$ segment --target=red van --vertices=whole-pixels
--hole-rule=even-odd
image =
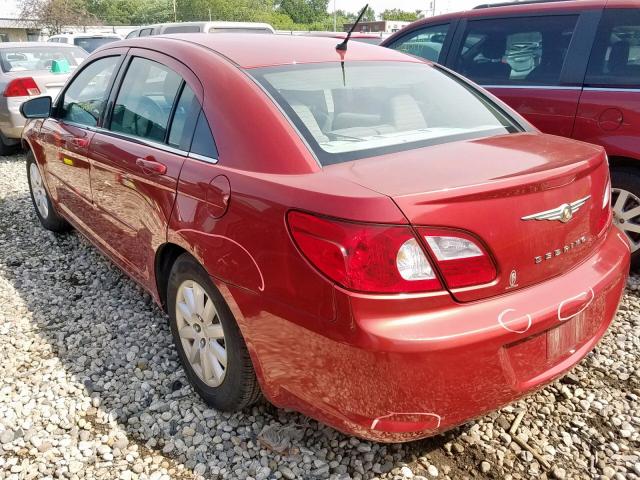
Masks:
[[[612,172],[614,223],[623,230],[632,245],[634,267],[640,266],[640,2],[636,0],[543,1],[523,1],[517,4],[481,5],[472,10],[429,18],[415,22],[385,40],[382,45],[440,63],[470,78],[504,100],[544,132],[598,144],[606,147]]]

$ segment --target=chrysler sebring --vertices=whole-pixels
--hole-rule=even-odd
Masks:
[[[607,159],[603,148],[540,133],[507,106],[455,73],[405,54],[356,42],[336,50],[336,39],[304,37],[194,34],[187,38],[165,36],[114,42],[95,52],[74,74],[55,101],[43,96],[23,104],[22,114],[31,120],[22,134],[34,209],[43,227],[58,233],[75,227],[165,308],[182,365],[196,392],[210,405],[223,411],[245,408],[263,395],[275,405],[295,409],[350,434],[381,441],[404,441],[433,435],[517,399],[564,374],[594,347],[612,320],[624,288],[629,265],[629,243],[612,225]]]

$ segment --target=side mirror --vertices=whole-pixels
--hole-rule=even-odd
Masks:
[[[51,115],[52,99],[50,96],[42,96],[24,102],[20,107],[20,112],[22,116],[28,119],[47,118]]]

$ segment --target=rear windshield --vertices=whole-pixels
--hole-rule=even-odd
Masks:
[[[89,55],[84,51],[75,47],[61,47],[53,45],[49,46],[27,47],[0,48],[0,65],[3,72],[38,71],[52,71],[52,66],[54,71],[62,73],[67,73],[74,70]],[[54,62],[58,64],[55,67]]]
[[[474,89],[442,70],[422,63],[398,62],[336,62],[336,63],[302,64],[248,70],[272,96],[299,130],[323,165],[331,164],[459,140],[464,140],[517,132],[521,129],[493,103]]]
[[[114,37],[78,37],[74,39],[74,44],[79,47],[90,53],[97,49],[99,47],[105,44],[118,40],[118,38]]]

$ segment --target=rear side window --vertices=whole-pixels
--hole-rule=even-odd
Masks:
[[[182,85],[182,78],[168,67],[153,61],[135,56],[131,62],[122,82],[113,110],[110,130],[158,142],[164,142],[173,104]]]
[[[445,39],[450,27],[449,23],[444,25],[431,26],[420,29],[409,34],[391,45],[393,49],[429,60],[436,62],[440,61],[440,57]]]
[[[196,33],[201,31],[200,27],[198,26],[190,26],[186,25],[188,26],[170,26],[165,28],[163,33],[165,34],[180,33]]]
[[[506,85],[513,84],[536,85],[556,85],[560,83],[561,74],[578,18],[578,15],[489,19],[468,22],[455,64],[455,69],[478,83],[489,85]]]
[[[197,122],[194,133],[190,151],[195,154],[210,158],[216,159],[218,155],[217,149],[210,127],[203,111],[201,109]]]
[[[62,96],[58,118],[67,121],[88,126],[96,126],[98,121],[104,110],[111,80],[120,59],[119,55],[96,60],[81,71],[73,80]]]
[[[640,86],[640,9],[620,9],[618,10],[606,10],[600,25],[596,40],[591,56],[585,83],[596,86],[623,86],[636,87]]]
[[[170,145],[188,152],[191,141],[193,132],[197,119],[197,115],[199,111],[199,104],[193,91],[188,85],[185,85],[176,106],[170,130],[168,142]]]

